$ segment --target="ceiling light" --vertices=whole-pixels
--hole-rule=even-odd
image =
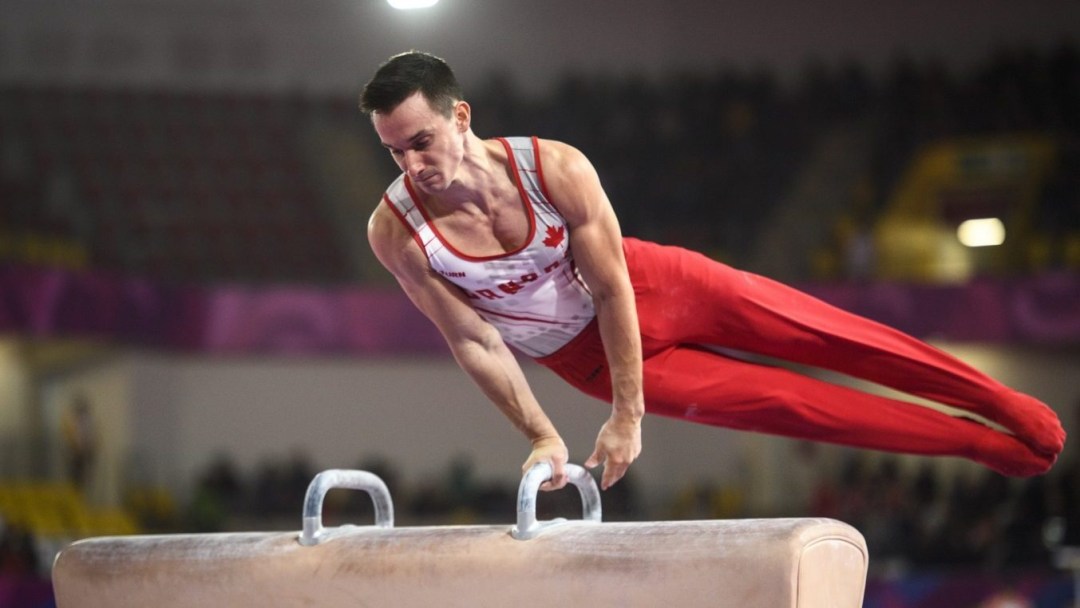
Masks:
[[[405,10],[427,8],[435,5],[439,0],[387,0],[390,6],[396,9]]]
[[[981,218],[967,220],[961,223],[957,230],[957,237],[962,244],[968,247],[981,247],[1001,245],[1005,239],[1005,226],[999,218]]]

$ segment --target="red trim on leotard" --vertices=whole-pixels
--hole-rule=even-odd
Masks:
[[[535,237],[536,225],[535,214],[518,173],[518,168],[512,150],[504,139],[498,138],[506,149],[515,185],[529,224],[528,233],[521,245],[510,251],[504,253],[487,256],[476,256],[464,253],[455,247],[439,230],[415,191],[411,181],[406,174],[405,179],[405,184],[407,191],[413,202],[434,234],[448,251],[457,257],[469,261],[486,261],[500,259],[514,255],[526,249]]]
[[[388,193],[384,193],[383,197],[383,201],[386,205],[411,234],[414,240],[418,245],[427,258],[429,257],[426,249],[418,233],[408,221],[404,214],[401,213],[393,203],[390,198]]]
[[[539,183],[541,192],[549,203],[553,206],[555,205],[547,189],[542,166],[541,159],[539,140],[538,136],[533,136],[530,138],[532,143],[534,152],[534,159],[538,181]]]
[[[522,246],[511,253],[516,253],[525,249],[532,241],[535,237],[536,227],[536,221],[535,212],[520,175],[520,169],[517,163],[514,152],[508,141],[504,138],[496,138],[502,144],[507,155],[511,170],[511,174],[518,191],[520,199],[526,212],[529,225],[529,229],[528,234]]]
[[[550,205],[554,208],[565,221],[565,217],[558,208],[548,191],[545,180],[541,159],[539,140],[538,136],[531,136],[531,141],[533,146],[535,163],[537,176],[541,192]],[[591,291],[579,274],[576,269],[576,262],[572,262],[570,268],[571,274],[575,282],[579,284],[586,292],[591,294]]]

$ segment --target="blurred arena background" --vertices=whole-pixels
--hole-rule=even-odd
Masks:
[[[77,538],[111,533],[297,529],[305,484],[323,468],[363,468],[382,474],[394,495],[400,523],[510,523],[525,444],[455,366],[435,333],[371,257],[364,235],[365,219],[396,172],[354,102],[361,86],[382,60],[413,47],[446,57],[463,81],[479,136],[536,135],[571,142],[593,159],[628,234],[692,247],[731,264],[791,282],[829,301],[917,334],[1055,407],[1074,437],[1080,421],[1080,4],[1070,1],[705,2],[442,1],[430,9],[398,12],[380,0],[3,0],[0,46],[0,606],[50,606],[49,569],[56,548]],[[1071,573],[1054,562],[1060,545],[1080,545],[1080,453],[1072,444],[1050,476],[1010,480],[957,460],[897,457],[648,419],[643,457],[603,500],[608,520],[822,515],[841,518],[866,534],[872,555],[867,607],[989,606],[1007,596],[1032,606],[1065,606],[1074,601]],[[544,369],[525,368],[578,463],[588,455],[606,408],[569,390]],[[334,494],[326,509],[345,522],[370,518],[364,499]],[[554,511],[567,497],[544,497]]]

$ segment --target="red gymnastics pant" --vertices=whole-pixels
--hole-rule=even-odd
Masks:
[[[647,412],[711,425],[894,452],[967,457],[1007,475],[1025,476],[1046,472],[1062,449],[1065,435],[1054,411],[1034,398],[1012,390],[948,354],[899,331],[842,310],[775,281],[735,269],[688,250],[626,238],[623,245],[636,300],[642,339],[644,394]],[[611,383],[598,329],[595,321],[564,348],[537,360],[584,393],[611,403]],[[980,415],[1008,429],[1010,434],[927,407],[828,383],[781,367],[751,362],[718,353],[708,347],[731,349],[839,372]]]

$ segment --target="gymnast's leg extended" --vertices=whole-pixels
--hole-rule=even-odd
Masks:
[[[920,405],[879,396],[822,381],[786,369],[740,360],[697,346],[674,346],[649,354],[644,363],[645,400],[647,412],[710,425],[893,452],[969,458],[1006,475],[1025,476],[1043,473],[1053,464],[1053,458],[1036,453],[1012,435]],[[538,360],[580,390],[610,403],[611,389],[598,330],[594,323],[576,340],[556,354]]]
[[[628,240],[626,249],[637,296],[644,348],[700,343],[747,351],[787,361],[829,369],[977,414],[1002,425],[1042,456],[1055,457],[1063,447],[1065,434],[1054,411],[1035,399],[1007,387],[956,358],[895,329],[842,310],[785,285],[750,273],[742,272],[683,249]]]
[[[1011,476],[1043,473],[1055,462],[1065,437],[1055,412],[1035,399],[1014,391],[950,355],[894,329],[841,310],[777,282],[730,268],[690,251],[627,239],[625,248],[638,305],[644,358],[646,406],[650,411],[709,424],[905,453],[965,456]],[[779,368],[736,360],[698,345],[729,348],[837,371],[977,414],[1006,427],[1012,435],[923,406],[842,387]],[[587,394],[610,401],[610,387],[598,334],[593,327],[557,354],[540,360]]]
[[[649,412],[706,424],[891,452],[968,458],[1009,476],[1026,476],[1044,473],[1053,463],[1053,459],[1037,453],[1013,436],[972,421],[954,417],[934,409],[833,384],[778,367],[739,360],[697,347],[674,347],[650,357],[645,364],[646,401]]]

